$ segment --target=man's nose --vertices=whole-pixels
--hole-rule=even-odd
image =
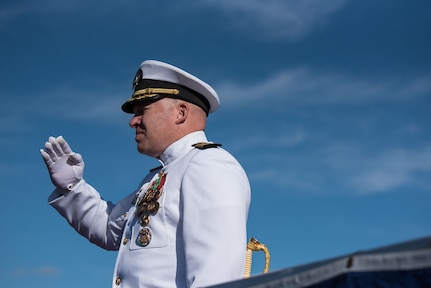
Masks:
[[[135,127],[139,126],[140,122],[140,117],[136,116],[134,116],[130,119],[129,124],[129,126],[132,128],[137,128]]]

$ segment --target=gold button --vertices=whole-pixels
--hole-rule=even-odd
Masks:
[[[121,284],[121,278],[119,277],[117,277],[115,281],[115,283],[117,286]]]
[[[123,245],[126,245],[128,242],[129,240],[126,236],[123,240]]]

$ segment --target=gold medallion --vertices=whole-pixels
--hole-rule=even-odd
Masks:
[[[140,230],[138,237],[138,240],[137,238],[139,245],[140,245],[144,247],[148,245],[151,241],[151,233],[150,229],[146,228],[144,228]]]

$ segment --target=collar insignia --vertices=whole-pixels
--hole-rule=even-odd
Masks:
[[[199,142],[192,145],[192,146],[196,148],[201,149],[214,148],[222,146],[222,144],[215,143],[209,142]]]

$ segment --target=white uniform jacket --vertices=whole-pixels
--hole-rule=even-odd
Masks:
[[[49,203],[82,235],[98,246],[108,250],[119,250],[114,271],[112,287],[136,288],[141,287],[201,287],[243,278],[247,240],[246,225],[250,200],[250,186],[245,172],[233,156],[220,147],[201,149],[193,147],[195,143],[208,141],[203,131],[190,134],[169,146],[160,157],[164,167],[147,175],[136,190],[115,205],[102,199],[99,193],[83,179],[70,191],[62,196],[56,189],[49,197]],[[152,202],[142,200],[152,197]]]

